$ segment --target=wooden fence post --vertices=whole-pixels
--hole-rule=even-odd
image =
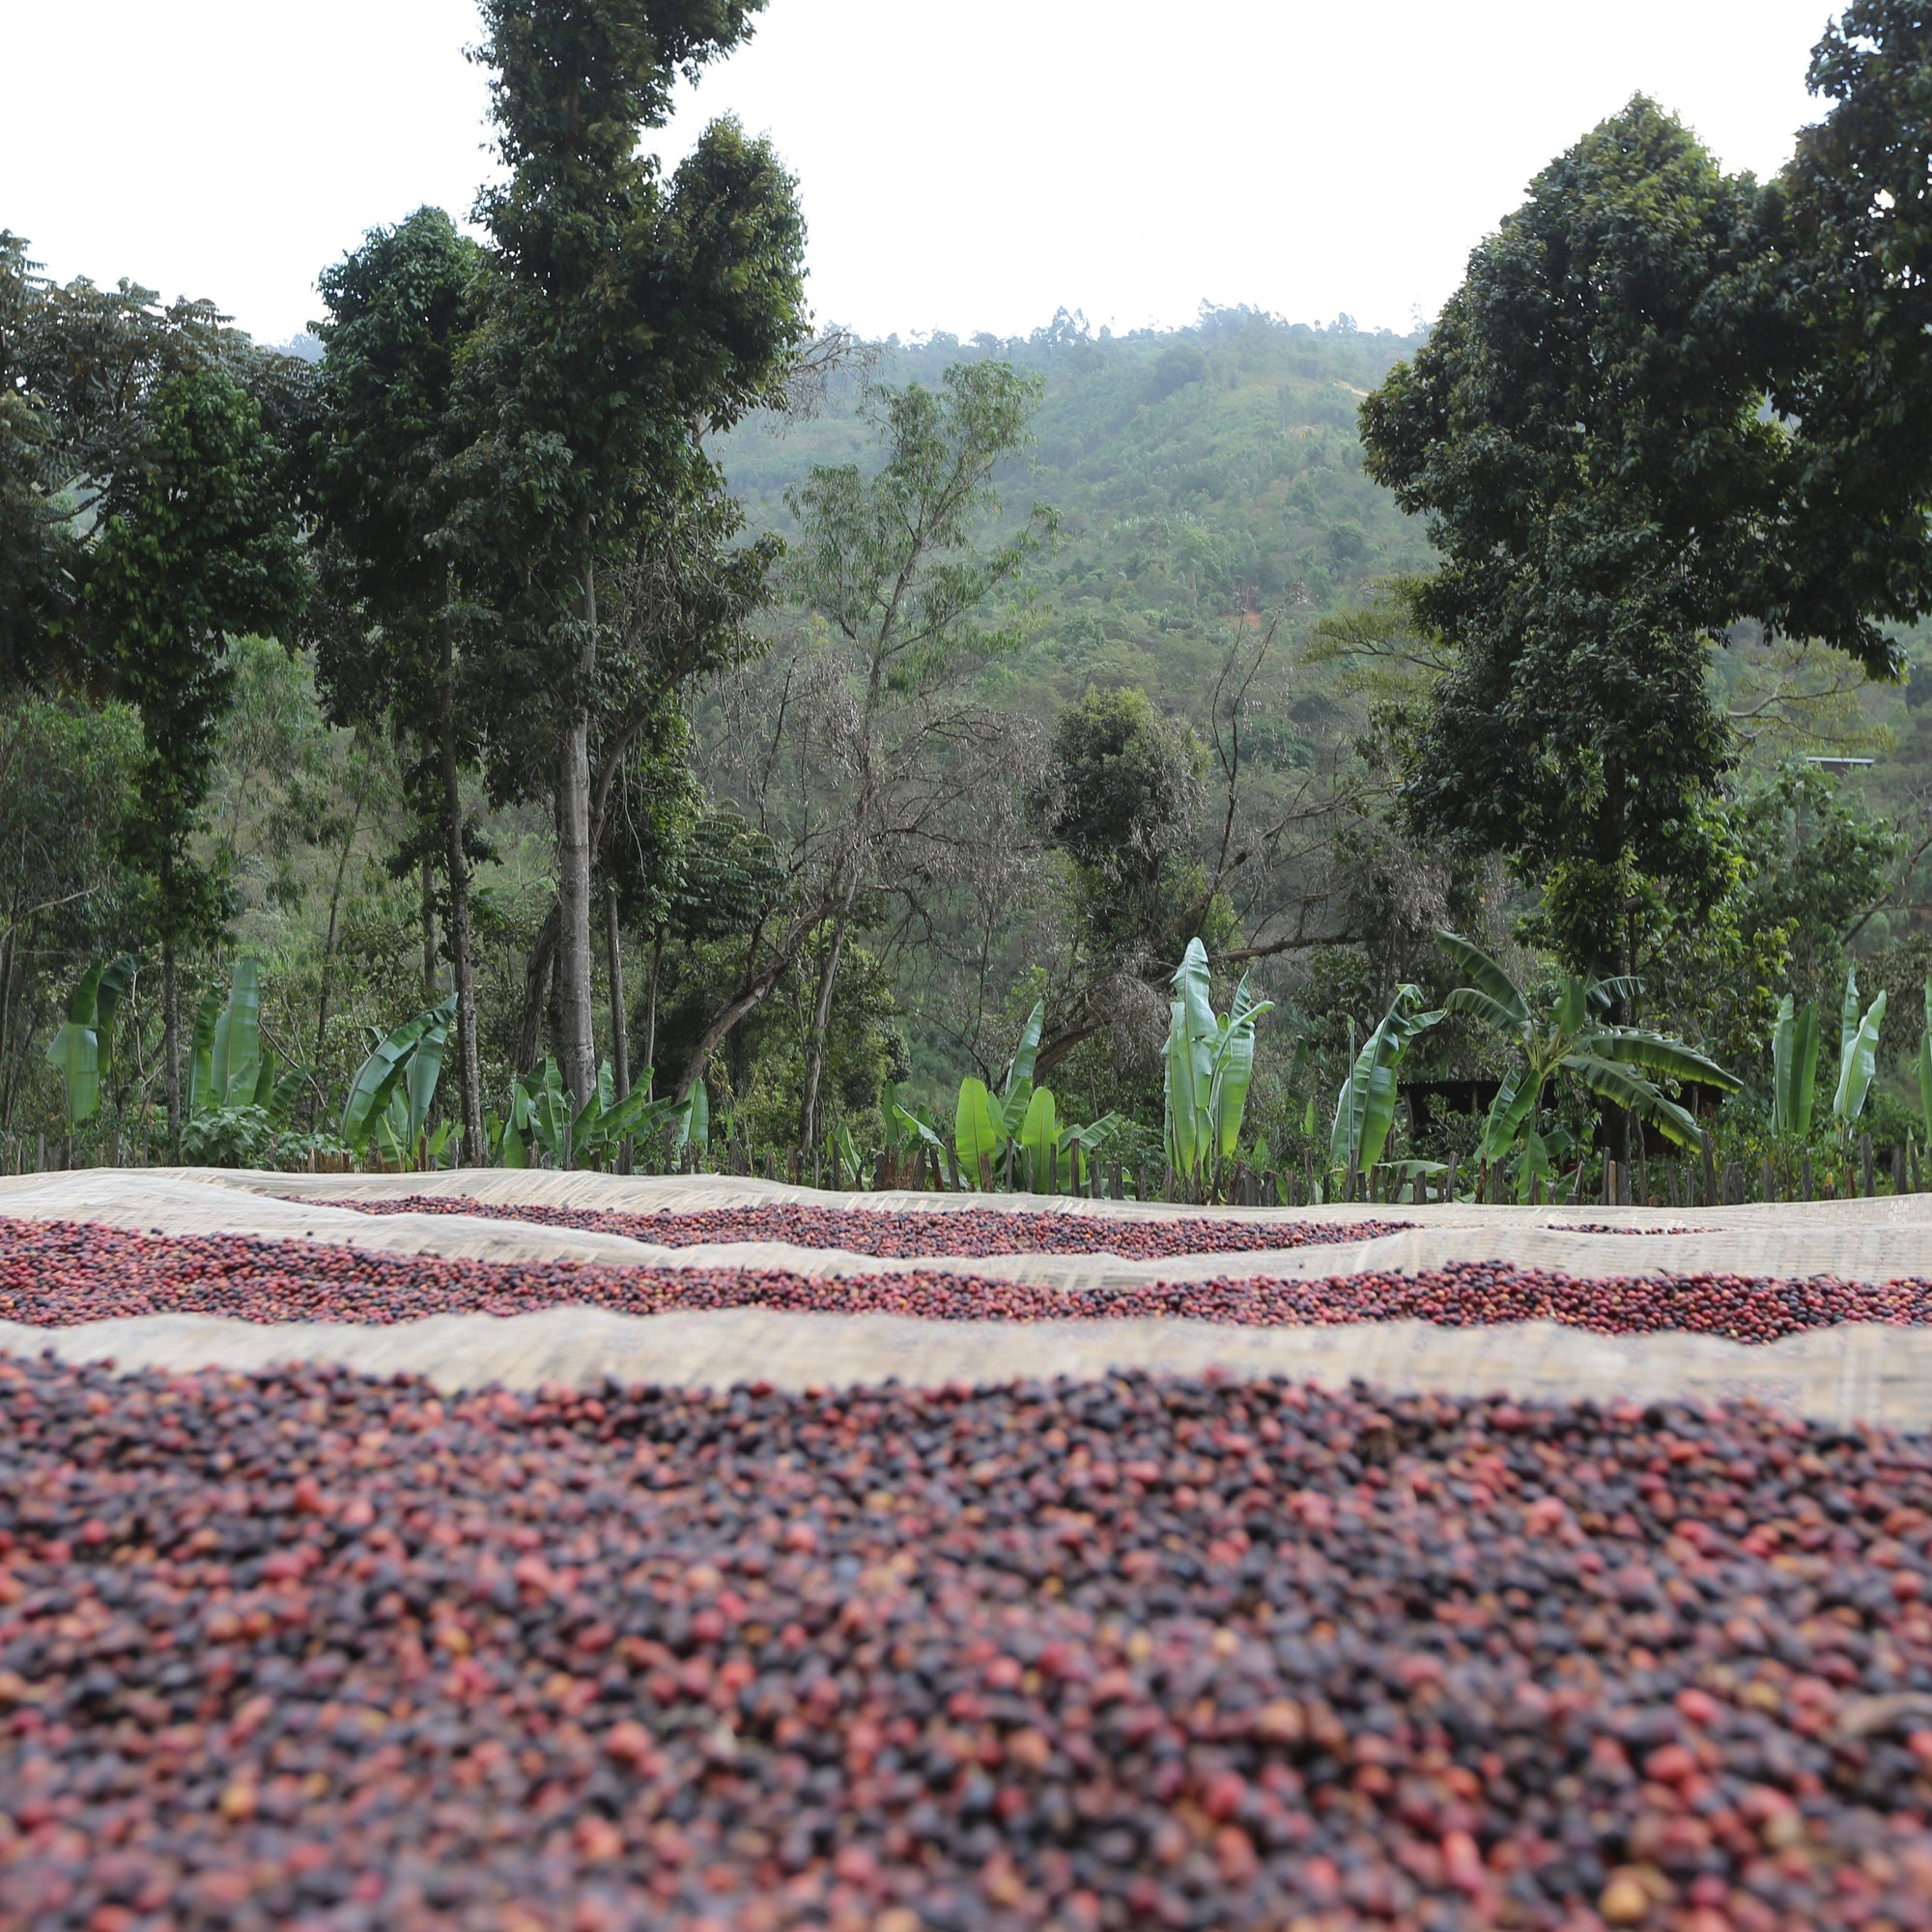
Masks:
[[[1700,1134],[1704,1178],[1704,1206],[1719,1206],[1719,1181],[1716,1166],[1714,1145],[1709,1130],[1702,1130]]]
[[[1869,1199],[1873,1193],[1873,1158],[1871,1139],[1868,1132],[1861,1134],[1860,1145],[1860,1174],[1862,1195]]]

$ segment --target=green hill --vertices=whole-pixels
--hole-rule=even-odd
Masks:
[[[1009,508],[1042,500],[1062,513],[1061,544],[1035,573],[1042,603],[1038,639],[1007,676],[1009,697],[1050,709],[1094,685],[1141,684],[1174,709],[1189,710],[1223,655],[1231,617],[1286,608],[1313,616],[1356,600],[1366,580],[1426,564],[1425,536],[1362,471],[1355,418],[1359,401],[1421,338],[1286,324],[1245,309],[1208,311],[1191,329],[1093,337],[1065,316],[1026,340],[935,338],[916,345],[889,341],[866,375],[848,368],[832,383],[819,414],[802,421],[760,416],[717,442],[730,484],[759,527],[787,528],[783,495],[815,463],[869,460],[872,447],[861,417],[863,381],[932,384],[954,359],[998,356],[1042,377],[1045,389],[1031,469],[1016,465],[1001,485]]]

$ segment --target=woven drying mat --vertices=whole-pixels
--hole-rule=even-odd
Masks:
[[[1828,1273],[1849,1281],[1932,1278],[1932,1196],[1709,1210],[1587,1209],[1587,1225],[1626,1225],[1631,1234],[1577,1233],[1580,1210],[1472,1207],[1200,1209],[1023,1196],[818,1194],[761,1180],[722,1177],[625,1178],[597,1174],[487,1170],[421,1175],[297,1177],[194,1169],[100,1170],[0,1179],[0,1214],[83,1221],[174,1234],[239,1234],[324,1240],[384,1251],[506,1261],[585,1260],[659,1266],[780,1268],[813,1277],[942,1270],[1065,1288],[1112,1288],[1152,1281],[1258,1276],[1313,1279],[1372,1270],[1411,1273],[1456,1263],[1502,1262],[1591,1278],[1643,1273],[1721,1274],[1797,1279]],[[1399,1234],[1295,1248],[1134,1261],[1101,1255],[887,1258],[775,1242],[738,1242],[669,1248],[611,1235],[473,1216],[357,1213],[349,1202],[412,1194],[650,1213],[797,1202],[870,1211],[984,1207],[1168,1218],[1187,1213],[1220,1219],[1343,1229],[1363,1219],[1397,1217],[1414,1224]]]
[[[1505,1392],[1519,1400],[1765,1401],[1839,1428],[1874,1423],[1919,1433],[1932,1427],[1932,1332],[1854,1325],[1812,1331],[1760,1348],[1680,1334],[1613,1339],[1546,1321],[1453,1330],[1416,1321],[1268,1330],[1154,1320],[1026,1324],[787,1313],[754,1309],[634,1317],[577,1307],[513,1317],[443,1316],[384,1327],[311,1322],[271,1326],[196,1316],[143,1317],[51,1331],[0,1322],[0,1351],[112,1363],[121,1370],[257,1370],[291,1362],[339,1365],[363,1375],[419,1374],[446,1392],[497,1384],[526,1390],[547,1383],[721,1387],[756,1380],[790,1389],[877,1384],[893,1378],[911,1385],[982,1384],[1065,1376],[1092,1379],[1125,1371],[1286,1377],[1338,1386],[1358,1379],[1391,1390],[1483,1396]]]
[[[1688,1333],[1611,1338],[1548,1321],[1454,1329],[1414,1321],[1270,1329],[1161,1320],[1015,1324],[738,1310],[633,1317],[582,1307],[507,1318],[462,1314],[375,1328],[334,1323],[256,1324],[196,1316],[158,1316],[50,1329],[0,1322],[0,1350],[161,1369],[257,1369],[291,1359],[426,1377],[444,1388],[643,1382],[719,1386],[760,1379],[784,1388],[900,1380],[924,1385],[1148,1370],[1291,1376],[1337,1385],[1358,1378],[1388,1388],[1553,1399],[1719,1400],[1749,1395],[1833,1424],[1932,1429],[1932,1330],[1845,1324],[1753,1347]],[[1437,1208],[1397,1210],[1417,1225],[1398,1235],[1304,1248],[1134,1262],[1092,1256],[888,1259],[764,1242],[667,1249],[612,1236],[462,1215],[361,1215],[348,1201],[413,1193],[654,1211],[802,1201],[865,1209],[1043,1207],[1039,1197],[830,1195],[726,1178],[635,1179],[544,1172],[313,1178],[149,1168],[0,1179],[0,1214],[171,1234],[234,1234],[492,1261],[579,1261],[681,1266],[742,1265],[829,1276],[941,1269],[1072,1288],[1219,1276],[1319,1276],[1491,1259],[1593,1276],[1659,1271],[1881,1279],[1932,1274],[1932,1202],[1925,1197],[1694,1213],[1589,1209],[1591,1221],[1694,1228],[1686,1234],[1588,1235],[1564,1230],[1575,1210]],[[1213,1210],[1233,1218],[1349,1224],[1383,1209]],[[1174,1215],[1202,1210],[1065,1201],[1059,1211]]]

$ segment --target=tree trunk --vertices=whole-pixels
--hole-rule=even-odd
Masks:
[[[423,946],[423,999],[425,1008],[434,1007],[438,997],[438,967],[435,912],[433,891],[433,862],[426,851],[421,863],[421,908]]]
[[[819,903],[799,917],[777,944],[767,964],[754,974],[748,968],[746,980],[712,1018],[680,1077],[674,1097],[681,1102],[701,1077],[713,1054],[737,1024],[761,1006],[799,958],[811,933],[834,911],[830,905]]]
[[[322,1096],[319,1083],[326,1042],[326,1030],[330,999],[332,964],[336,944],[340,902],[363,803],[362,793],[358,791],[332,885],[324,952],[321,966],[318,1022],[312,1080],[314,1105],[310,1113],[310,1125],[314,1126]]]
[[[483,1122],[474,979],[470,953],[468,862],[464,847],[464,819],[455,724],[453,646],[446,618],[442,626],[440,752],[449,891],[448,941],[455,996],[461,1113],[465,1156],[469,1166],[481,1165],[488,1156]]]
[[[0,945],[0,1062],[7,1065],[7,1086],[4,1108],[5,1124],[10,1131],[12,1124],[13,1076],[12,1054],[16,923],[10,923],[4,943]]]
[[[581,1106],[594,1090],[595,1068],[590,937],[591,895],[587,686],[595,668],[597,610],[593,564],[586,541],[582,550],[584,577],[582,606],[583,632],[577,668],[580,686],[561,747],[557,810],[559,871],[559,915],[555,987],[558,1005],[557,1053],[563,1084]],[[588,538],[588,514],[580,522],[579,537]]]
[[[1633,1116],[1629,1110],[1620,1107],[1613,1110],[1612,1138],[1620,1176],[1629,1176],[1632,1154]],[[1632,928],[1633,915],[1627,914],[1621,924],[1617,971],[1620,977],[1627,977],[1632,973],[1634,949]],[[1633,1026],[1635,1018],[1629,996],[1620,993],[1615,1004],[1613,1017],[1619,1026]]]
[[[163,1040],[164,1091],[171,1161],[179,1163],[181,1156],[182,1122],[182,1103],[179,1046],[179,1013],[176,950],[173,936],[163,940]]]
[[[819,1098],[822,1078],[829,1018],[847,923],[842,911],[835,923],[812,1010],[804,1093],[801,1109],[800,1147],[810,1150],[817,1145]]]
[[[643,1045],[644,1074],[647,1097],[655,1093],[655,1072],[658,995],[660,982],[664,934],[661,929],[654,937],[647,986]]]
[[[621,950],[620,922],[615,889],[606,888],[606,911],[608,970],[611,1014],[611,1033],[615,1097],[620,1101],[628,1096],[631,1085],[626,1007]]]
[[[630,1094],[630,1070],[626,1001],[621,948],[620,923],[616,891],[607,884],[606,906],[608,967],[611,1006],[614,1094],[620,1104]],[[617,1172],[631,1172],[631,1142],[627,1136],[617,1154]]]
[[[526,980],[519,1016],[515,1071],[522,1076],[534,1070],[541,1056],[544,1021],[553,968],[557,947],[560,913],[558,904],[554,901],[534,939],[526,969]]]

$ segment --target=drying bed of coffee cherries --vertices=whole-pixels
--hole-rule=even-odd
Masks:
[[[1666,1932],[1922,1932],[1932,1925],[1932,1457],[1924,1441],[1818,1430],[1761,1409],[1513,1405],[1135,1378],[972,1391],[483,1393],[440,1402],[425,1384],[327,1372],[123,1378],[44,1362],[0,1362],[0,1927],[6,1932],[1045,1932],[1663,1927]]]
[[[90,1224],[0,1219],[0,1320],[51,1327],[160,1314],[192,1314],[268,1323],[307,1321],[384,1324],[455,1312],[508,1316],[571,1305],[634,1315],[759,1308],[788,1312],[1016,1322],[1168,1318],[1260,1327],[1419,1320],[1452,1327],[1544,1320],[1610,1334],[1698,1332],[1752,1344],[1852,1321],[1898,1325],[1932,1324],[1932,1282],[1915,1279],[1874,1283],[1713,1275],[1584,1277],[1496,1263],[1454,1264],[1411,1275],[1378,1272],[1313,1279],[1251,1277],[1068,1288],[924,1271],[814,1279],[779,1269],[650,1267],[566,1262],[524,1263],[385,1253],[342,1245],[234,1236],[142,1235]]]
[[[1565,1224],[1552,1222],[1549,1226],[1551,1232],[1596,1235],[1635,1236],[1683,1236],[1694,1231],[1683,1226],[1663,1226],[1654,1227],[1593,1223]]]
[[[672,1247],[732,1242],[772,1242],[901,1259],[940,1256],[974,1258],[1021,1254],[1102,1254],[1145,1261],[1223,1252],[1280,1250],[1362,1240],[1405,1231],[1410,1223],[1367,1219],[1348,1223],[1237,1222],[1204,1216],[1134,1219],[977,1208],[953,1211],[832,1208],[785,1204],[682,1211],[636,1212],[541,1205],[497,1204],[464,1198],[425,1197],[340,1202],[359,1212],[460,1214],[608,1234]]]

